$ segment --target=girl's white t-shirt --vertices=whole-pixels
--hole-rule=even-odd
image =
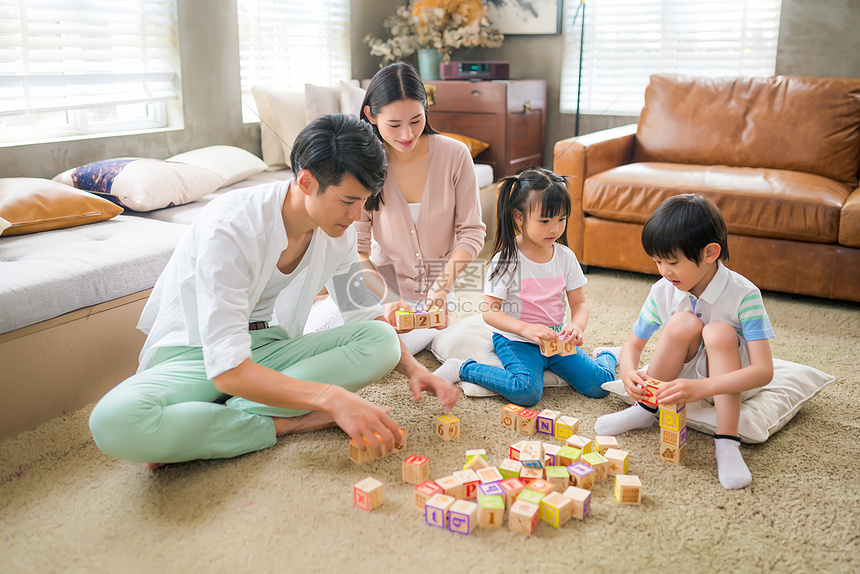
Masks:
[[[518,265],[512,272],[509,268],[504,276],[489,278],[499,263],[500,253],[495,254],[490,264],[483,294],[503,300],[501,311],[509,316],[528,323],[544,325],[550,327],[558,327],[564,324],[566,312],[566,292],[585,286],[587,281],[574,253],[567,247],[556,243],[552,259],[545,263],[537,263],[530,260],[517,250]],[[494,331],[511,340],[531,342],[515,334],[493,328]]]

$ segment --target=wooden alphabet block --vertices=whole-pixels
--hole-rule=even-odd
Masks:
[[[669,446],[678,449],[685,446],[687,438],[687,426],[683,426],[679,431],[675,431],[664,428],[660,428],[660,440],[662,445]]]
[[[509,515],[509,530],[529,536],[535,532],[539,518],[539,513],[540,509],[539,505],[522,500],[517,500],[511,505]]]
[[[514,478],[518,478],[523,465],[518,460],[508,459],[504,459],[498,468],[500,474],[502,475],[503,479]]]
[[[438,326],[444,324],[444,310],[439,308],[432,308],[427,311],[430,322],[429,327],[433,328]]]
[[[680,429],[686,426],[686,410],[679,412],[681,413],[676,413],[663,409],[659,409],[659,424],[661,428],[677,432],[680,432]]]
[[[556,422],[554,435],[557,440],[565,441],[570,437],[578,433],[579,423],[579,419],[567,416],[561,416]]]
[[[478,457],[473,457],[464,465],[463,470],[468,470],[470,469],[476,471],[489,467],[489,465],[483,457],[477,456]]]
[[[592,453],[583,454],[581,458],[581,463],[585,464],[593,468],[595,472],[595,480],[599,482],[606,479],[608,475],[608,460],[597,452],[590,452]]]
[[[486,450],[484,449],[472,449],[470,450],[466,450],[465,455],[466,453],[466,462],[469,462],[473,457],[480,456],[483,460],[487,461]]]
[[[501,414],[500,421],[503,426],[516,430],[517,428],[517,414],[524,408],[514,404],[510,403],[501,408]]]
[[[573,435],[566,440],[566,445],[580,450],[583,455],[593,451],[593,441],[584,437],[577,435]]]
[[[414,314],[402,309],[395,311],[395,322],[397,330],[401,331],[410,330],[415,328]]]
[[[552,340],[546,339],[540,339],[539,345],[541,352],[544,356],[550,357],[561,353],[563,349],[563,345],[561,340],[556,339]]]
[[[579,462],[581,457],[582,451],[570,446],[565,446],[560,449],[556,457],[556,465],[567,467],[575,462]]]
[[[627,474],[628,468],[629,453],[626,451],[615,449],[608,449],[604,455],[608,462],[607,465],[607,471],[609,476],[615,476],[621,474]]]
[[[439,493],[431,497],[425,504],[425,520],[428,525],[434,526],[443,529],[447,529],[448,523],[448,513],[451,507],[456,501],[454,497]]]
[[[468,469],[467,470],[455,471],[452,475],[461,482],[463,486],[463,494],[462,498],[469,500],[476,498],[477,494],[477,488],[480,483],[480,479],[474,470]]]
[[[556,422],[560,416],[559,412],[548,409],[545,409],[538,414],[536,428],[537,432],[553,436]]]
[[[641,402],[655,408],[658,406],[656,398],[656,393],[662,383],[663,382],[655,379],[649,379],[645,384],[645,388],[643,389],[647,396],[648,397]]]
[[[561,354],[562,356],[566,356],[575,355],[577,352],[577,347],[574,342],[570,337],[566,339],[561,339],[561,343],[562,347]]]
[[[430,328],[430,322],[431,322],[429,313],[426,311],[418,311],[414,313],[415,329],[423,329]]]
[[[525,441],[520,449],[519,458],[520,463],[526,467],[543,468],[544,464],[543,444],[539,441]]]
[[[365,447],[364,451],[359,449],[354,439],[349,439],[349,453],[350,459],[359,464],[363,464],[376,459],[377,457],[373,450],[369,448],[369,442],[366,437],[362,437]],[[406,443],[406,432],[403,428],[399,427],[398,428],[402,438],[402,443],[398,445],[395,441],[393,450],[387,450],[380,434],[376,432],[373,433],[376,439],[383,444],[383,452],[382,457],[387,456],[393,452],[404,450]]]
[[[614,490],[615,497],[618,503],[623,504],[641,504],[642,485],[640,479],[635,475],[617,475]]]
[[[494,482],[498,482],[504,479],[498,468],[494,467],[487,467],[476,471],[480,481],[483,484]]]
[[[686,449],[686,445],[684,445],[679,448],[675,448],[661,444],[660,447],[660,459],[676,464],[682,464],[685,457]]]
[[[413,502],[415,507],[423,512],[426,502],[434,495],[438,493],[444,493],[441,487],[433,481],[426,481],[414,487]]]
[[[465,488],[461,480],[452,475],[437,479],[435,483],[442,488],[443,493],[457,499],[465,499]]]
[[[555,490],[556,490],[555,484],[547,480],[540,478],[542,479],[536,479],[527,485],[529,489],[545,495]]]
[[[544,493],[538,492],[527,487],[520,492],[517,498],[517,501],[525,501],[539,505],[541,500],[547,495]]]
[[[577,462],[567,467],[569,473],[571,478],[571,485],[588,490],[592,489],[595,479],[595,472],[593,468],[581,462]]]
[[[460,434],[460,423],[459,419],[451,415],[443,415],[436,418],[436,435],[445,440],[453,440],[459,438]]]
[[[504,496],[487,496],[479,498],[478,504],[479,508],[479,525],[483,528],[498,528],[502,526],[504,517],[505,507]]]
[[[554,486],[556,491],[562,492],[569,486],[570,480],[570,475],[566,467],[567,466],[549,466],[545,469],[546,477],[546,481],[552,483]]]
[[[517,413],[517,430],[528,435],[534,435],[536,431],[536,420],[539,413],[526,409],[524,409]]]
[[[418,484],[426,481],[429,475],[429,458],[416,455],[411,455],[403,461],[402,470],[402,477],[403,481],[413,484]]]
[[[510,507],[516,499],[520,492],[525,489],[525,484],[515,477],[511,479],[507,479],[501,482],[500,485],[505,491],[505,499],[506,507]]]
[[[484,497],[491,496],[505,496],[505,490],[501,487],[500,482],[493,482],[483,483],[478,485],[477,496],[478,500]]]
[[[569,486],[563,493],[564,496],[572,500],[573,508],[573,517],[583,521],[589,514],[591,506],[591,491],[574,486]]]
[[[469,535],[477,527],[478,521],[478,505],[474,502],[463,500],[457,500],[448,510],[448,523],[450,531],[465,535]]]
[[[518,462],[520,458],[520,453],[522,446],[526,441],[520,441],[510,446],[509,454],[509,458]]]
[[[666,411],[678,414],[685,410],[685,403],[678,403],[680,404],[668,405],[661,404],[657,406],[661,410],[666,410]]]
[[[444,310],[439,308],[433,308],[426,311],[417,311],[413,313],[403,309],[398,309],[395,313],[395,323],[397,330],[402,331],[416,329],[432,328],[444,324]]]
[[[355,505],[365,510],[369,511],[381,505],[384,501],[383,483],[372,477],[368,477],[355,484],[353,489]]]
[[[544,462],[545,466],[553,466],[557,465],[558,454],[561,450],[562,447],[554,444],[548,443],[543,443],[544,457]]]
[[[519,478],[524,484],[529,485],[532,481],[544,478],[544,472],[543,468],[539,468],[533,467],[523,466],[520,472]]]
[[[541,520],[548,523],[557,528],[560,527],[571,519],[573,514],[573,503],[571,499],[562,495],[560,492],[551,492],[541,500]]]
[[[616,450],[619,446],[616,437],[612,436],[595,436],[593,444],[594,444],[594,448],[599,454],[604,455],[607,450],[611,448]]]

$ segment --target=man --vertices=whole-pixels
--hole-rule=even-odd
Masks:
[[[359,218],[365,201],[382,190],[386,172],[384,150],[369,128],[357,119],[340,114],[318,118],[298,135],[290,157],[295,179],[227,193],[207,205],[181,240],[146,304],[137,328],[148,334],[137,373],[106,394],[93,409],[89,423],[95,442],[105,454],[132,461],[149,463],[150,469],[185,460],[231,457],[272,446],[280,435],[339,426],[361,446],[364,435],[378,455],[383,446],[372,434],[379,433],[388,450],[402,440],[387,410],[354,395],[354,391],[388,374],[393,367],[407,376],[416,401],[425,390],[438,395],[444,407],[451,409],[460,391],[431,374],[400,346],[395,330],[382,319],[382,306],[366,299],[352,302],[346,313],[349,323],[337,329],[301,336],[314,297],[325,284],[341,306],[348,307],[336,278],[356,279],[350,272],[359,264],[353,222]],[[280,293],[284,294],[277,308],[281,325],[269,325]]]

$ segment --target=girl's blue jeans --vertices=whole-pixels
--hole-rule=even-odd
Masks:
[[[548,369],[557,374],[582,394],[594,398],[602,398],[610,394],[600,386],[605,382],[615,380],[615,358],[609,353],[603,353],[595,361],[578,346],[576,355],[546,357],[541,354],[539,346],[531,343],[510,340],[497,333],[493,333],[493,342],[496,352],[504,368],[482,364],[470,359],[463,363],[460,370],[461,380],[485,387],[503,396],[512,403],[522,406],[533,406],[541,400],[543,388],[543,371]]]

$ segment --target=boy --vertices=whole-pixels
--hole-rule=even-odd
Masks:
[[[738,430],[742,392],[766,385],[774,374],[769,340],[774,335],[758,289],[750,281],[725,267],[721,261],[728,261],[727,228],[721,213],[712,201],[700,195],[684,194],[666,199],[652,214],[643,226],[642,243],[647,254],[653,258],[663,278],[654,284],[629,337],[620,349],[620,372],[626,391],[639,402],[623,411],[599,417],[595,424],[596,435],[613,435],[653,425],[656,411],[640,402],[648,398],[643,385],[650,377],[665,382],[656,394],[657,402],[668,405],[688,403],[712,397],[717,414],[716,455],[720,482],[726,489],[740,489],[750,484],[752,478],[740,452]],[[646,375],[637,369],[642,352],[648,340],[661,326],[665,328],[656,346]],[[607,350],[597,348],[595,355]]]
[[[407,375],[416,401],[424,390],[438,394],[443,405],[450,410],[460,391],[431,374],[400,346],[394,328],[380,320],[383,307],[370,299],[354,300],[368,292],[350,282],[348,291],[335,283],[340,277],[350,281],[359,263],[353,222],[359,219],[366,199],[382,190],[386,174],[385,153],[369,126],[347,115],[330,115],[312,121],[297,137],[290,157],[295,179],[229,192],[206,205],[179,244],[145,305],[138,327],[147,334],[137,373],[107,393],[94,408],[89,423],[96,444],[105,454],[158,467],[179,461],[231,457],[272,446],[281,435],[339,426],[361,446],[363,435],[378,454],[402,441],[397,424],[383,410],[353,393],[395,369]],[[314,298],[324,284],[342,305],[353,302],[346,319],[356,322],[321,333],[300,336]],[[279,296],[279,325],[269,325]]]

